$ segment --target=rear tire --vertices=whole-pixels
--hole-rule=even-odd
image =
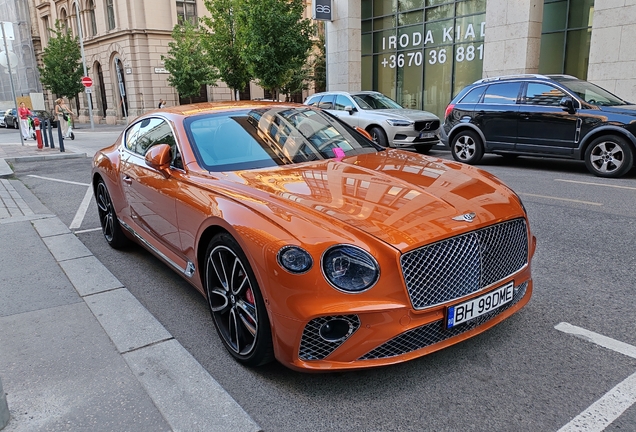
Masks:
[[[453,139],[451,146],[451,151],[453,158],[457,161],[469,164],[477,164],[482,159],[484,152],[483,142],[477,133],[469,129],[465,129],[457,133],[457,134]]]
[[[608,178],[615,178],[620,177],[627,173],[633,166],[633,153],[631,147],[624,138],[614,135],[604,135],[593,140],[586,150],[585,155],[585,163],[588,170],[596,176]]]
[[[379,127],[373,127],[368,131],[371,135],[374,142],[375,142],[379,145],[385,148],[389,146],[388,140],[385,133],[383,129]]]

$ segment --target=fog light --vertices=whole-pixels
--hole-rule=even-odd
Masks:
[[[320,327],[319,332],[321,338],[328,342],[338,342],[343,340],[350,335],[353,329],[348,321],[343,319],[334,319],[327,322]]]

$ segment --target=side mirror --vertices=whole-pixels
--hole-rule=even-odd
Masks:
[[[171,147],[167,144],[159,144],[152,147],[146,152],[145,159],[146,164],[151,167],[163,173],[166,178],[170,176],[170,170],[169,170],[172,159],[172,154]]]
[[[560,106],[564,108],[566,110],[571,113],[575,112],[574,103],[573,98],[569,96],[565,96],[561,99],[560,104]]]
[[[344,110],[348,112],[351,116],[356,110],[353,106],[345,106]]]

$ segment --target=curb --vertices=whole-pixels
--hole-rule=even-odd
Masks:
[[[0,178],[4,178],[12,176],[14,173],[8,163],[25,162],[31,162],[44,161],[58,159],[64,159],[87,158],[87,153],[69,153],[67,154],[55,154],[45,155],[23,156],[0,158]]]

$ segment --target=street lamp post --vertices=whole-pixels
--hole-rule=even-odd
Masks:
[[[83,36],[80,16],[80,12],[78,2],[75,2],[76,13],[77,17],[78,32],[80,44],[84,76],[87,76],[87,69],[83,41]],[[88,87],[86,87],[85,92],[87,98],[87,102],[89,110],[89,114],[91,129],[94,130],[94,123],[92,111],[92,103],[90,94],[88,91]]]

